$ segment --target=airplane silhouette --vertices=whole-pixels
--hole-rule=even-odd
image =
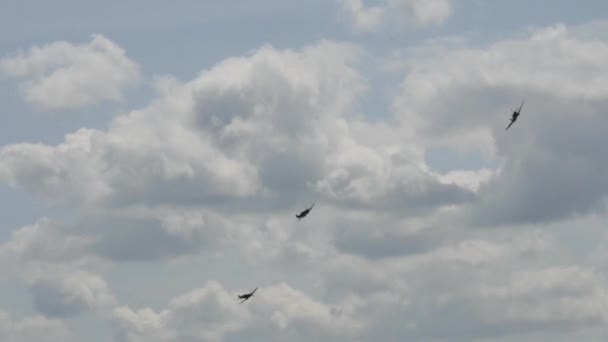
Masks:
[[[246,301],[251,297],[252,297],[257,290],[257,286],[251,293],[244,294],[242,295],[238,295],[238,298],[241,299],[243,300],[238,303],[241,304]]]
[[[520,114],[520,112],[523,106],[525,100],[524,100],[519,108],[515,111],[513,111],[512,118],[510,119],[511,121],[510,123],[505,130],[505,131],[509,129],[514,123],[517,119]]]
[[[311,206],[311,207],[303,211],[299,214],[294,215],[298,218],[297,222],[298,221],[307,216],[314,206],[316,202]]]

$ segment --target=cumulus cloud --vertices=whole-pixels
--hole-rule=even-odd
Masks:
[[[362,255],[336,253],[314,260],[315,288],[311,291],[304,291],[283,283],[260,287],[253,298],[245,304],[239,306],[235,294],[252,289],[229,290],[215,281],[176,297],[163,309],[119,307],[114,312],[112,322],[120,341],[192,341],[201,340],[216,341],[271,340],[307,341],[313,338],[318,341],[343,341],[379,339],[383,341],[398,341],[404,338],[419,340],[455,340],[490,339],[508,335],[532,341],[535,334],[560,331],[567,335],[599,328],[606,323],[606,277],[592,268],[575,265],[559,265],[547,259],[560,254],[559,248],[548,234],[539,230],[524,232],[514,230],[482,237],[446,241],[440,246],[433,246],[415,254],[370,259]],[[297,273],[308,272],[307,268],[298,267]]]
[[[62,321],[50,319],[40,316],[26,317],[19,320],[12,317],[4,311],[0,311],[0,336],[4,342],[51,342],[62,341],[69,342],[73,340],[71,332]]]
[[[115,326],[116,333],[115,340],[122,342],[141,342],[145,341],[158,342],[170,341],[174,338],[170,331],[165,331],[165,318],[163,314],[159,314],[151,309],[143,309],[134,311],[127,307],[119,307],[114,312],[114,317],[113,321]]]
[[[376,29],[381,25],[386,9],[380,6],[366,6],[362,0],[342,0],[338,2],[343,8],[344,11],[349,18],[351,25],[356,29],[363,31],[372,31]]]
[[[335,338],[346,341],[359,331],[360,323],[348,315],[346,311],[319,302],[285,284],[280,284],[259,289],[256,296],[246,305],[239,305],[236,296],[225,289],[218,283],[214,281],[209,283],[203,288],[195,289],[172,300],[167,308],[158,312],[148,309],[133,310],[125,306],[115,309],[113,321],[120,341],[158,341],[238,341],[246,339],[256,341],[282,341],[286,339],[293,341],[306,341],[313,337],[317,340],[331,340]]]
[[[500,233],[494,238],[452,240],[421,253],[373,260],[352,255],[331,258],[316,269],[326,269],[323,284],[329,288],[345,289],[332,291],[332,298],[356,298],[354,314],[364,314],[367,320],[366,328],[359,336],[364,340],[372,337],[390,341],[408,338],[419,340],[465,340],[489,338],[508,335],[512,338],[515,331],[521,337],[541,331],[576,331],[594,329],[604,324],[606,304],[604,287],[607,280],[605,275],[583,266],[555,266],[546,264],[551,255],[559,255],[559,250],[546,233],[517,233],[510,231],[507,236]]]
[[[602,86],[600,57],[605,55],[605,42],[562,25],[482,47],[428,46],[408,51],[405,77],[394,105],[396,122],[368,122],[359,112],[358,101],[368,86],[358,67],[363,51],[356,46],[325,41],[297,50],[280,50],[267,45],[243,57],[227,58],[186,83],[167,76],[156,81],[157,98],[146,106],[114,119],[106,129],[82,129],[69,134],[57,145],[23,143],[4,146],[0,151],[0,179],[79,213],[70,223],[46,218],[16,230],[0,250],[23,264],[35,308],[49,317],[73,317],[88,312],[110,320],[117,341],[367,341],[509,339],[534,341],[561,333],[565,341],[606,326],[606,274],[586,262],[588,241],[572,242],[572,227],[603,226],[605,214],[592,222],[568,220],[571,215],[599,208],[608,188],[596,171],[607,167],[596,142],[603,142],[605,90],[581,91],[585,83]],[[181,262],[191,284],[166,279],[182,293],[164,305],[142,303],[110,290],[112,280],[90,272],[90,265],[106,262],[122,271],[153,266],[155,279]],[[453,170],[441,175],[424,163],[425,148],[448,145],[476,152],[481,146],[503,161],[498,169]],[[237,278],[252,276],[260,288],[252,300],[240,306],[235,299]],[[528,101],[519,122],[505,135],[508,114],[495,107],[518,104],[524,92]],[[293,213],[317,200],[313,214],[296,224]],[[545,69],[538,56],[552,56],[553,69]],[[152,284],[141,297],[157,295],[160,285]],[[198,287],[223,272],[231,275]],[[563,182],[561,190],[551,189],[552,182]],[[580,129],[570,124],[578,119]]]
[[[352,112],[366,84],[355,67],[361,52],[357,47],[347,44],[323,42],[297,51],[281,51],[267,46],[246,57],[227,59],[188,83],[183,84],[149,106],[113,120],[108,131],[83,129],[67,135],[63,142],[55,146],[27,143],[4,146],[0,151],[0,176],[15,186],[21,186],[53,202],[70,205],[102,205],[111,207],[138,204],[202,204],[219,207],[230,201],[264,200],[275,205],[293,205],[295,198],[323,196],[327,200],[350,205],[372,205],[378,208],[418,205],[429,208],[466,201],[470,196],[470,192],[453,184],[445,184],[425,169],[420,153],[412,153],[400,145],[397,134],[391,142],[370,145],[360,137],[385,130],[384,125],[367,123]]]
[[[347,16],[350,23],[356,30],[363,31],[375,31],[387,26],[406,27],[420,27],[438,25],[444,22],[452,14],[452,8],[450,0],[386,0],[382,1],[377,5],[367,5],[364,0],[338,0],[338,2]]]
[[[474,151],[488,150],[505,162],[501,169],[479,185],[478,205],[472,210],[476,220],[487,224],[546,222],[603,209],[608,187],[604,178],[608,163],[599,150],[606,142],[606,135],[600,132],[606,124],[606,117],[603,112],[608,96],[605,75],[607,71],[603,61],[608,55],[608,42],[588,35],[580,28],[557,25],[533,31],[529,36],[502,41],[480,48],[455,47],[414,49],[407,63],[408,73],[402,84],[402,92],[394,101],[395,110],[407,124],[408,133],[429,144],[457,146]],[[526,102],[520,119],[512,129],[505,133],[511,108],[515,108],[524,97]],[[444,52],[437,55],[437,49]]]
[[[14,56],[4,58],[0,60],[0,69],[9,75],[22,80],[20,88],[26,101],[38,108],[44,110],[71,110],[104,101],[116,101],[121,100],[123,91],[136,83],[139,77],[139,68],[137,64],[126,56],[125,51],[115,43],[101,35],[93,35],[89,43],[78,45],[63,41],[56,42],[40,47],[33,47],[26,53],[22,52]]]
[[[63,262],[67,260],[75,260],[82,261],[82,257],[93,240],[93,237],[87,237],[77,233],[72,235],[67,229],[65,225],[47,218],[43,218],[32,224],[27,225],[12,232],[10,239],[1,246],[2,255],[6,258],[16,257],[17,260],[55,262]]]
[[[69,274],[48,274],[43,276],[39,276],[31,282],[29,289],[33,297],[34,304],[39,311],[49,317],[67,317],[75,315],[88,310],[95,310],[100,311],[114,308],[115,300],[108,287],[104,279],[97,275],[85,272],[77,272]]]
[[[75,267],[95,267],[104,261],[126,261],[159,260],[203,252],[217,252],[233,243],[231,240],[242,241],[248,237],[246,228],[240,226],[234,221],[230,221],[212,212],[202,212],[198,210],[148,209],[122,211],[118,210],[98,211],[84,214],[74,222],[69,224],[46,218],[16,230],[9,241],[3,244],[0,249],[5,257],[14,257],[25,265],[69,264]]]

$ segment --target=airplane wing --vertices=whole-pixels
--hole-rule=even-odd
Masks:
[[[257,287],[249,294],[252,295],[256,292],[258,288]]]
[[[524,106],[525,99],[524,99],[521,104],[517,112],[518,113],[520,113],[522,108],[523,108],[523,104]]]
[[[505,131],[509,129],[513,124],[515,121],[516,120],[512,120],[510,124],[506,127]]]
[[[308,209],[310,210],[315,206],[316,202],[313,202],[313,205]]]
[[[241,304],[249,299],[250,298],[247,298],[243,299],[243,300],[238,303]]]

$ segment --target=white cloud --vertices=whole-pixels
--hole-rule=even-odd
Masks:
[[[42,219],[37,222],[14,231],[10,240],[3,244],[0,250],[5,258],[23,262],[24,267],[31,267],[35,273],[53,265],[70,265],[75,268],[86,267],[97,267],[106,261],[153,260],[178,257],[183,255],[199,253],[203,251],[214,252],[230,245],[231,239],[244,240],[246,236],[239,225],[233,221],[229,221],[212,212],[202,212],[198,210],[152,209],[135,209],[131,210],[103,210],[87,213],[71,224],[63,224],[56,220]]]
[[[563,329],[574,331],[592,329],[606,323],[606,276],[583,266],[546,266],[549,256],[558,255],[560,251],[548,241],[539,244],[539,235],[514,234],[518,237],[501,242],[489,240],[465,240],[450,243],[422,254],[371,261],[354,257],[333,257],[320,268],[326,268],[325,284],[328,288],[339,287],[333,294],[347,298],[353,296],[359,298],[355,313],[364,314],[369,321],[367,330],[359,336],[364,340],[373,336],[385,340],[409,338],[417,340],[469,340],[479,338],[489,338],[507,334],[512,337],[542,331],[546,333]]]
[[[11,76],[23,80],[20,87],[25,100],[34,106],[43,110],[71,110],[104,101],[121,101],[123,91],[137,82],[139,78],[139,68],[137,64],[128,58],[122,48],[102,35],[93,35],[90,42],[86,44],[78,45],[62,41],[52,43],[42,47],[33,47],[26,53],[21,53],[15,56],[3,58],[0,62],[0,69]]]
[[[411,48],[407,75],[402,84],[402,93],[395,101],[396,110],[421,137],[426,136],[430,140],[442,136],[451,137],[457,133],[462,140],[462,135],[483,129],[486,136],[506,127],[504,116],[509,117],[509,109],[518,106],[522,98],[528,97],[526,111],[544,109],[540,102],[548,96],[553,96],[569,102],[601,100],[607,96],[604,85],[606,80],[601,76],[605,67],[601,62],[608,51],[605,41],[585,37],[563,25],[558,25],[533,31],[529,37],[503,40],[481,48],[453,47],[442,48],[432,41],[432,49],[426,46]],[[495,114],[506,112],[498,123]],[[435,101],[441,94],[443,102]],[[575,113],[563,113],[569,117]]]
[[[129,342],[150,341],[230,341],[235,340],[264,341],[308,341],[312,337],[320,341],[341,340],[346,341],[355,336],[361,327],[359,322],[351,317],[343,310],[323,304],[292,288],[285,284],[259,288],[255,296],[245,304],[239,305],[235,294],[227,292],[218,282],[210,282],[203,288],[195,289],[172,300],[167,308],[159,312],[148,309],[134,311],[127,307],[121,307],[115,310],[113,322],[118,332],[119,340]]]
[[[452,8],[450,0],[385,0],[376,5],[367,6],[364,0],[338,0],[338,2],[347,16],[350,23],[356,30],[363,31],[374,31],[388,27],[420,27],[438,25],[443,23],[452,13]]]
[[[174,340],[174,336],[170,332],[165,330],[165,314],[159,314],[148,308],[134,311],[127,307],[119,307],[114,312],[113,324],[115,325],[116,335],[116,341],[123,342],[141,342],[145,341],[156,342],[162,342]]]
[[[443,184],[425,169],[419,152],[409,152],[400,144],[398,135],[384,124],[369,124],[352,113],[366,84],[355,68],[361,52],[355,45],[321,42],[298,51],[282,51],[266,46],[246,57],[227,59],[188,83],[168,88],[169,93],[149,106],[113,120],[108,131],[83,129],[68,135],[60,145],[20,144],[4,146],[0,151],[0,176],[15,186],[22,186],[52,202],[80,206],[126,206],[134,204],[203,204],[220,207],[229,201],[269,201],[274,206],[292,205],[296,198],[323,197],[330,201],[383,208],[402,206],[430,208],[469,200],[470,192],[451,184]],[[365,136],[379,134],[387,130],[393,132],[392,138],[380,143],[367,143]]]
[[[2,341],[11,342],[55,342],[60,341],[69,342],[73,340],[71,332],[62,321],[48,319],[41,316],[27,317],[20,320],[16,320],[5,312],[0,310],[0,337]]]
[[[252,289],[228,290],[216,282],[210,282],[203,288],[195,289],[173,299],[166,308],[153,310],[148,308],[136,310],[123,306],[114,311],[113,323],[122,341],[189,341],[201,339],[211,341],[274,341],[291,340],[344,341],[378,339],[384,341],[405,339],[422,340],[454,340],[491,339],[507,335],[518,338],[560,331],[574,333],[600,328],[606,321],[606,276],[588,267],[575,265],[558,266],[549,259],[560,254],[560,246],[555,245],[550,236],[538,230],[534,232],[495,232],[484,238],[451,241],[418,254],[371,260],[353,255],[337,254],[315,259],[313,268],[297,267],[293,273],[312,272],[319,282],[311,294],[282,283],[260,287],[253,298],[244,304],[237,304],[236,294]],[[290,271],[284,271],[283,277],[294,279]],[[263,272],[264,265],[257,264],[257,272]]]
[[[16,230],[0,251],[21,267],[36,309],[48,315],[73,317],[86,312],[101,320],[110,319],[117,341],[265,341],[540,340],[563,333],[562,340],[603,329],[607,319],[606,273],[587,259],[589,250],[602,250],[588,241],[599,237],[605,214],[590,222],[563,219],[572,213],[601,204],[607,189],[600,176],[606,165],[602,154],[605,90],[588,93],[575,88],[587,82],[601,86],[604,80],[591,71],[605,71],[593,53],[605,55],[605,42],[594,40],[569,28],[557,27],[479,48],[440,45],[441,55],[431,54],[428,45],[410,52],[400,96],[394,101],[398,121],[367,122],[358,112],[360,99],[368,86],[358,67],[362,49],[349,44],[323,42],[297,50],[279,50],[267,45],[246,56],[226,59],[186,83],[167,76],[156,81],[157,98],[147,106],[114,119],[106,130],[83,129],[67,135],[59,145],[15,144],[0,149],[0,178],[79,214],[69,222],[45,219]],[[424,151],[430,146],[453,144],[465,150],[478,148],[479,143],[505,161],[501,169],[457,170],[440,175],[424,164]],[[485,115],[520,99],[519,86],[524,86],[528,104],[514,129],[504,134],[507,115]],[[260,286],[255,298],[239,306],[235,296],[246,277],[247,286]],[[101,265],[127,275],[141,288],[102,274]],[[316,200],[317,204],[311,215],[296,224],[293,214]],[[559,223],[539,225],[524,212],[528,204],[545,220]],[[545,70],[536,56],[551,56],[555,71]],[[548,187],[557,180],[571,199]],[[488,216],[510,226],[498,228]],[[553,84],[555,80],[572,81],[575,85]],[[179,295],[160,288],[169,284]],[[148,267],[154,275],[140,275]],[[506,57],[515,47],[520,53]]]
[[[607,124],[603,109],[608,98],[605,60],[608,56],[608,41],[592,38],[579,28],[557,25],[532,31],[529,36],[497,42],[481,48],[447,47],[439,55],[435,49],[413,49],[408,62],[408,73],[402,84],[402,93],[395,99],[394,107],[407,129],[407,134],[427,145],[457,146],[474,151],[490,151],[505,162],[500,171],[479,186],[478,207],[472,210],[476,219],[487,223],[523,223],[552,221],[566,216],[584,214],[594,210],[602,210],[604,200],[608,194],[608,187],[603,176],[608,167],[608,162],[598,150],[605,144],[605,135],[599,131]],[[525,97],[526,101],[520,119],[509,131],[505,132],[511,109],[517,106]]]
[[[55,273],[39,276],[30,283],[29,289],[33,297],[34,304],[39,311],[49,317],[66,317],[75,315],[88,310],[93,310],[100,311],[112,309],[115,304],[115,300],[108,287],[104,279],[97,275],[85,272],[77,272],[68,274]]]
[[[2,255],[6,258],[17,257],[15,260],[57,262],[55,261],[63,262],[67,260],[79,260],[94,239],[85,237],[80,234],[71,234],[65,230],[64,226],[57,222],[47,218],[43,218],[32,224],[22,227],[12,232],[10,240],[1,247]]]
[[[439,175],[439,179],[444,183],[451,184],[456,184],[464,188],[468,188],[472,191],[476,192],[480,189],[481,184],[485,182],[493,175],[494,171],[487,168],[483,168],[478,170],[454,170],[449,172],[445,174]]]
[[[369,7],[364,4],[363,0],[338,0],[343,9],[349,17],[352,25],[355,29],[363,31],[372,31],[377,29],[381,25],[385,15],[386,8],[379,6],[371,6]]]

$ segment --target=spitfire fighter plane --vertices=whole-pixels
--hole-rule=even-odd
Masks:
[[[314,206],[316,202],[315,201],[311,207],[303,211],[299,214],[294,215],[297,217],[298,221],[307,216]]]
[[[522,108],[525,100],[524,100],[520,106],[518,110],[513,111],[512,116],[513,117],[509,120],[511,121],[509,125],[506,127],[505,131],[509,129],[515,122],[520,114]]]
[[[238,295],[238,298],[241,299],[243,299],[238,303],[241,304],[246,301],[253,296],[256,291],[257,291],[257,287],[250,293],[245,294],[241,295]]]

